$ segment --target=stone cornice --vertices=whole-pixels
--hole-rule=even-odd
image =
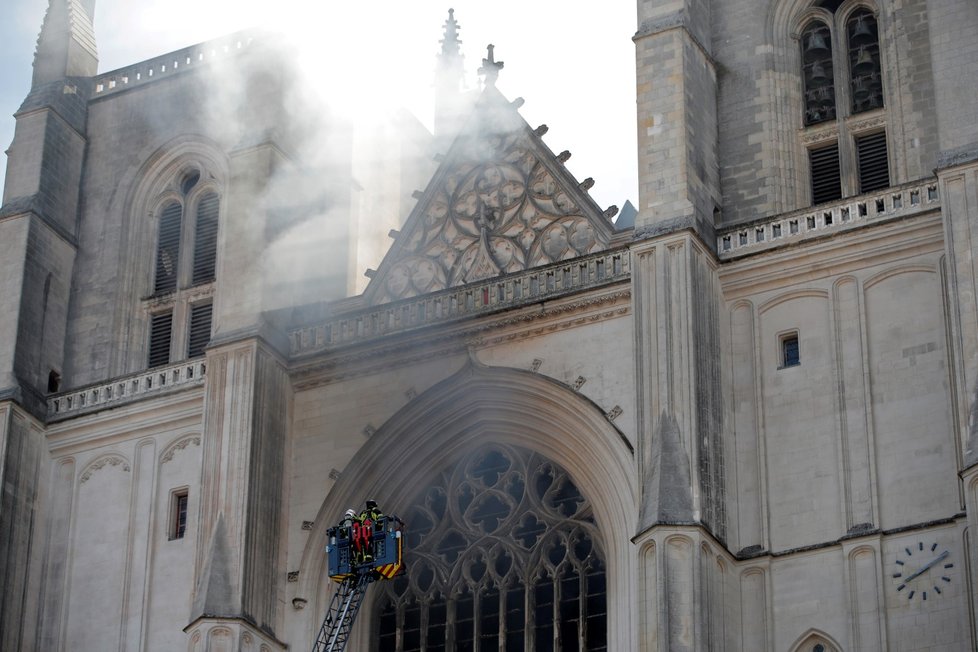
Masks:
[[[941,170],[952,167],[978,162],[978,143],[972,143],[957,148],[941,151],[938,156],[937,169]]]
[[[631,274],[629,249],[622,248],[597,253],[412,298],[380,305],[364,307],[357,311],[343,314],[323,322],[294,329],[289,333],[292,357],[300,358],[327,351],[333,351],[374,341],[391,340],[393,335],[401,335],[434,326],[458,323],[513,309],[544,304],[573,295],[627,281]]]

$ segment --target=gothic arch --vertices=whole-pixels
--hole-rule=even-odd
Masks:
[[[931,265],[909,264],[905,264],[888,268],[881,271],[866,279],[863,283],[863,290],[867,291],[877,284],[887,279],[898,275],[912,273],[924,273],[933,274],[938,272],[939,268]]]
[[[812,627],[799,637],[790,649],[790,652],[816,652],[815,647],[819,645],[823,645],[823,650],[817,652],[842,652],[843,648],[834,639],[824,632]]]
[[[820,289],[802,289],[798,290],[792,290],[778,295],[768,300],[758,307],[757,314],[761,315],[780,304],[789,301],[800,298],[810,297],[815,298],[828,299],[829,295],[827,291]]]
[[[328,591],[324,554],[327,528],[352,498],[370,493],[383,505],[396,503],[395,497],[410,496],[424,488],[432,470],[439,470],[486,442],[520,447],[541,455],[563,468],[593,507],[600,545],[606,556],[608,588],[608,649],[635,649],[635,628],[627,602],[635,593],[635,554],[629,541],[634,532],[638,490],[633,469],[633,457],[619,433],[595,404],[563,385],[532,372],[485,366],[471,359],[462,370],[426,391],[390,418],[356,454],[322,504],[302,556],[297,595],[310,601],[303,633],[310,640],[325,610]]]
[[[120,300],[116,304],[115,324],[119,324],[120,333],[124,346],[113,350],[110,365],[113,375],[124,375],[144,368],[145,359],[134,359],[133,352],[140,350],[140,344],[145,338],[145,325],[139,319],[131,319],[131,315],[140,313],[141,300],[151,287],[155,263],[152,254],[156,238],[158,210],[166,200],[178,194],[174,187],[183,173],[194,168],[201,172],[201,182],[195,190],[196,195],[212,190],[221,198],[229,175],[227,157],[217,143],[201,135],[188,135],[175,138],[151,151],[142,153],[142,165],[124,177],[118,185],[128,190],[119,203],[109,209],[121,213],[121,268],[129,272],[120,276]]]

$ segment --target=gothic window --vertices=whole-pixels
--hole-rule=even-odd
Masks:
[[[802,24],[799,35],[801,76],[803,96],[802,137],[807,147],[811,204],[817,204],[888,187],[890,183],[884,102],[884,79],[877,17],[873,12],[851,0],[822,0],[809,9],[809,18]]]
[[[164,365],[182,357],[181,352],[188,358],[202,355],[211,333],[213,286],[216,277],[217,247],[220,200],[212,179],[192,165],[185,172],[174,179],[166,189],[160,202],[154,262],[155,266],[152,293],[144,302],[146,310],[149,314],[148,363],[150,367]]]
[[[803,53],[803,67],[804,95],[806,104],[805,115],[805,125],[812,125],[836,118],[834,80],[831,45],[831,34],[828,26],[823,22],[815,20],[808,24],[802,35]]]
[[[848,54],[851,91],[852,114],[855,114],[883,106],[883,100],[878,31],[876,19],[869,11],[862,9],[853,13],[847,22]]]
[[[379,652],[443,652],[458,650],[595,650],[607,650],[606,588],[603,554],[591,506],[563,469],[539,455],[511,447],[495,445],[480,449],[439,474],[402,517],[407,522],[406,563],[411,572],[383,585],[375,608]]]

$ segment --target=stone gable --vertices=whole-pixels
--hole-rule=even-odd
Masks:
[[[590,181],[579,183],[562,164],[566,157],[554,155],[541,139],[544,128],[532,130],[515,109],[494,87],[488,87],[440,166],[366,290],[366,298],[373,306],[577,257],[607,249],[614,228],[586,191]]]

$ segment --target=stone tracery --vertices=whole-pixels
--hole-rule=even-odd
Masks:
[[[459,162],[434,190],[421,208],[420,218],[405,239],[401,257],[386,273],[379,302],[392,301],[576,257],[607,248],[607,235],[597,230],[582,208],[561,185],[536,153],[523,129],[509,133],[494,134],[484,138],[471,138],[461,148]]]
[[[439,650],[479,648],[522,650],[531,640],[536,649],[603,650],[606,646],[606,620],[604,563],[591,506],[562,469],[543,457],[513,448],[494,445],[472,453],[453,468],[442,472],[403,518],[408,522],[407,561],[412,571],[386,587],[378,603],[381,650]]]

